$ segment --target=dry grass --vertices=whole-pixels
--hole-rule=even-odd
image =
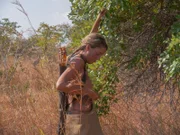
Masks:
[[[180,110],[179,106],[176,106],[176,111],[171,108],[169,104],[169,100],[167,96],[158,104],[156,104],[160,96],[153,97],[147,96],[143,98],[139,96],[140,97],[137,97],[132,100],[126,100],[120,99],[117,103],[112,105],[110,114],[105,117],[101,118],[103,128],[107,135],[160,135],[179,135],[180,133],[180,116],[179,112]]]
[[[0,101],[1,105],[0,111],[1,121],[0,120],[1,128],[1,133],[7,135],[16,135],[22,134],[22,135],[26,134],[30,135],[35,134],[56,134],[58,115],[58,95],[55,89],[55,82],[58,76],[57,72],[58,74],[57,68],[53,69],[56,71],[51,70],[49,65],[48,69],[45,65],[43,68],[39,65],[39,67],[35,68],[32,65],[30,61],[23,62],[21,67],[19,67],[12,80],[10,83],[10,88],[1,91]]]
[[[10,83],[10,86],[3,89],[1,89],[0,104],[0,135],[37,135],[41,134],[50,135],[55,135],[56,133],[58,121],[58,94],[55,88],[55,83],[57,79],[58,75],[58,65],[53,63],[45,62],[49,64],[44,64],[41,62],[37,67],[33,67],[30,60],[21,60],[21,63],[16,72],[13,78]],[[152,97],[147,97],[146,99],[147,101],[142,103],[143,99],[138,98],[131,101],[126,101],[122,99],[117,103],[112,105],[110,114],[106,116],[100,117],[101,124],[105,135],[170,135],[176,135],[180,134],[180,117],[178,113],[174,113],[173,114],[167,103],[163,102],[157,106],[155,106],[148,101],[156,100]],[[2,83],[1,86],[5,87],[7,84]],[[1,76],[1,83],[3,81]],[[178,112],[179,108],[177,108],[177,112]]]

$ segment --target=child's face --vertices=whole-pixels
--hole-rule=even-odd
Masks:
[[[104,47],[100,47],[92,48],[89,46],[87,50],[87,61],[90,65],[91,64],[95,62],[101,58],[106,52],[106,48]]]

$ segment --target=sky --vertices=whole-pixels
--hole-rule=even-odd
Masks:
[[[65,23],[70,23],[71,25],[71,21],[67,18],[69,17],[67,16],[70,11],[71,3],[68,1],[70,0],[19,0],[19,1],[25,10],[29,17],[34,28],[37,29],[42,21],[50,25],[55,25]],[[0,0],[0,19],[5,18],[10,18],[8,19],[12,22],[16,22],[22,27],[18,30],[20,31],[24,31],[30,28],[30,25],[26,16],[17,9],[18,8],[20,8],[16,5],[12,4],[15,0]]]

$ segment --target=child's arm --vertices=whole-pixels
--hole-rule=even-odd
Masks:
[[[100,24],[101,19],[105,14],[107,10],[105,9],[103,9],[99,14],[97,17],[97,18],[90,32],[91,33],[97,33],[98,32],[98,28]]]

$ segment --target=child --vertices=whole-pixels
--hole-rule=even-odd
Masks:
[[[82,40],[82,44],[81,45],[68,59],[68,64],[69,66],[67,68],[59,78],[56,84],[57,90],[64,92],[68,94],[68,106],[69,104],[67,111],[65,125],[65,134],[68,135],[103,135],[97,115],[93,107],[93,102],[98,99],[98,94],[94,91],[92,90],[93,86],[86,69],[86,63],[91,64],[95,62],[101,58],[106,52],[108,48],[107,44],[103,36],[97,33],[101,18],[103,17],[106,11],[105,9],[100,12],[100,13],[97,18],[89,35],[88,35]]]

